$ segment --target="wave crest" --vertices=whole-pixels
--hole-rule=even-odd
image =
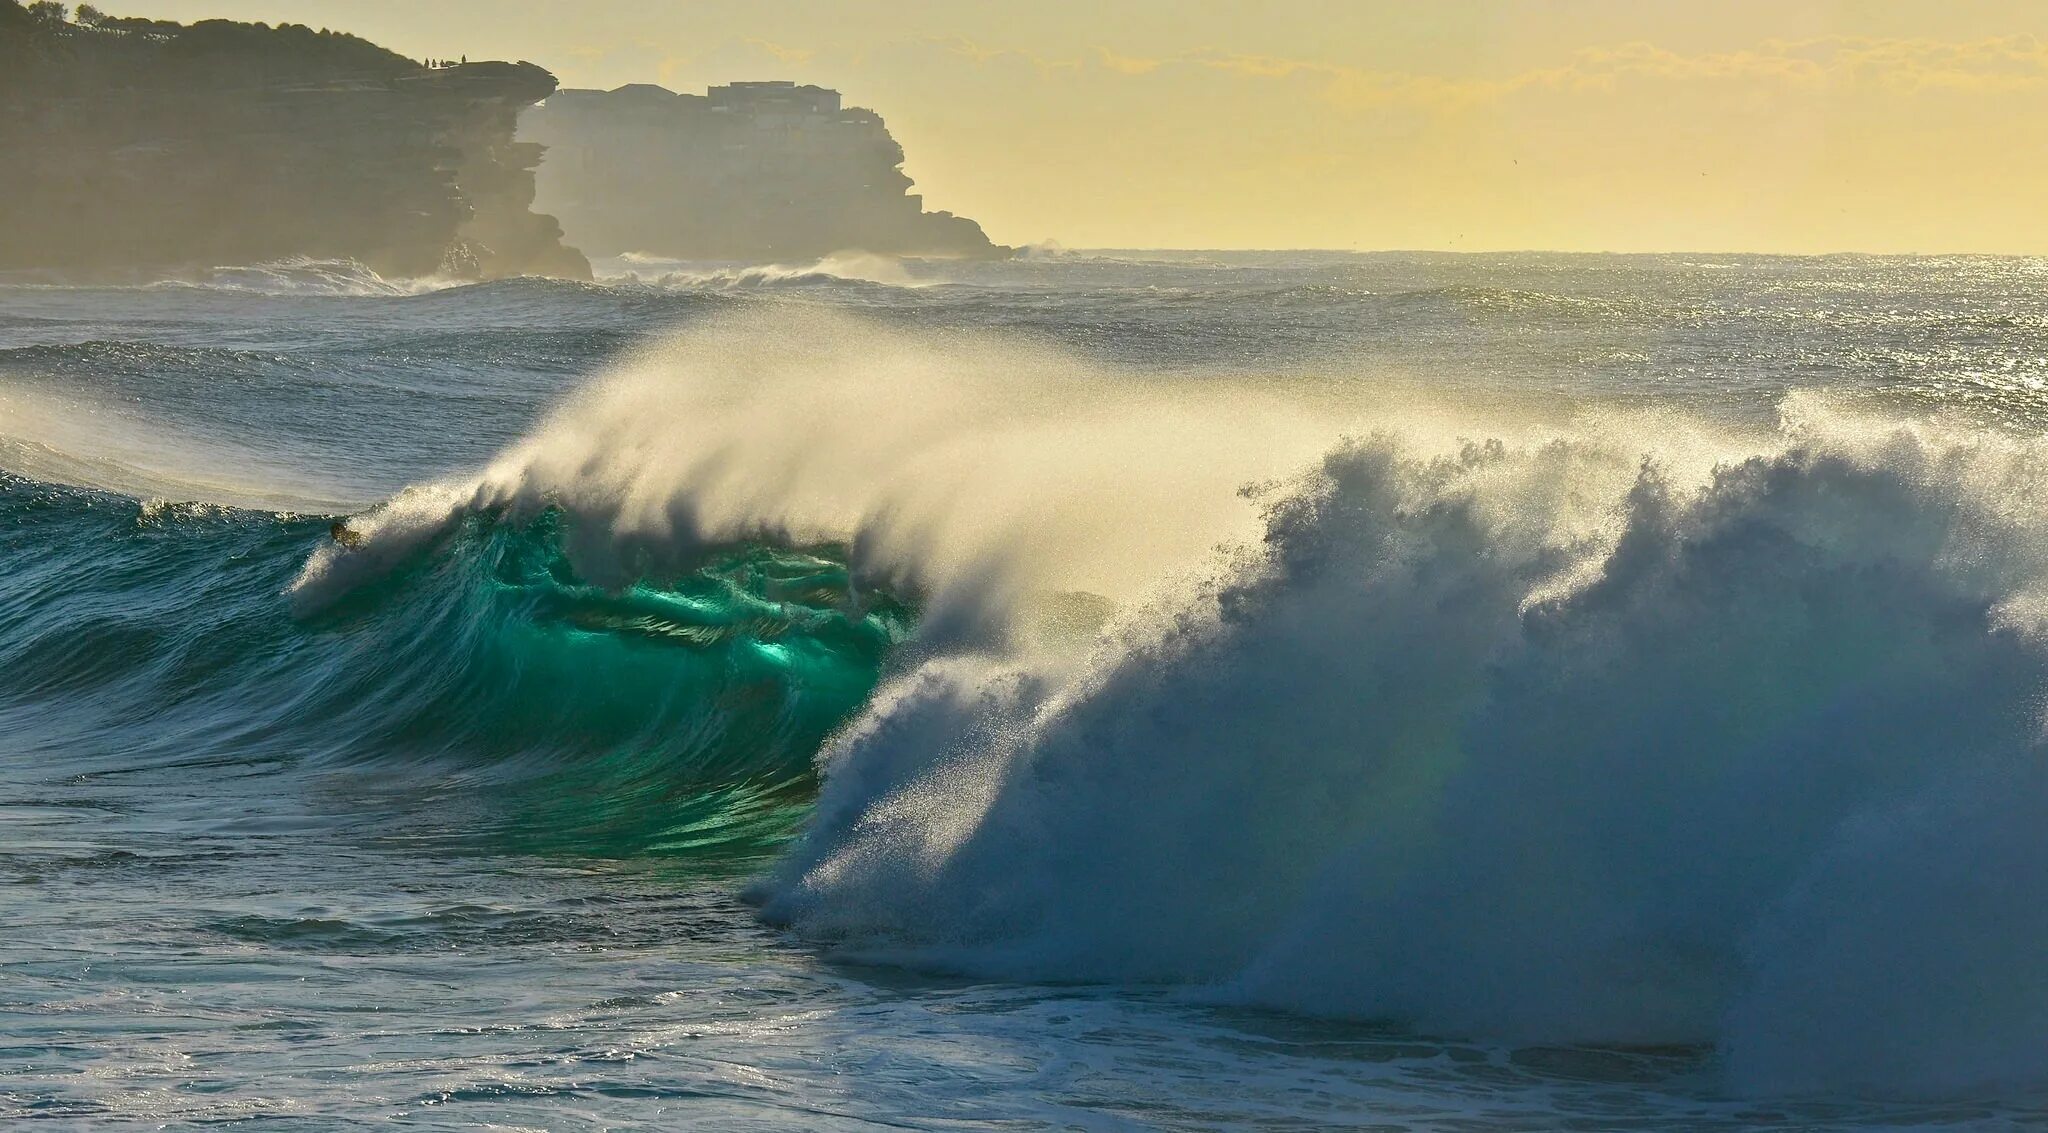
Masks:
[[[627,282],[682,289],[740,290],[805,288],[849,284],[868,284],[896,288],[916,288],[934,285],[938,281],[913,275],[901,258],[851,250],[835,253],[805,264],[707,265],[632,252],[597,265],[601,279],[609,283]]]
[[[168,280],[148,285],[160,289],[188,288],[276,296],[402,297],[472,285],[473,281],[449,276],[433,276],[413,278],[387,278],[359,261],[299,257],[257,264],[212,267],[189,279]]]

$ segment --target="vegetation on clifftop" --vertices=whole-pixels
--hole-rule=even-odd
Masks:
[[[0,153],[0,197],[12,206],[0,218],[0,267],[96,272],[141,271],[308,256],[357,259],[387,274],[454,273],[487,277],[529,273],[588,276],[587,261],[561,244],[558,224],[529,210],[539,149],[514,141],[518,112],[554,90],[554,77],[533,64],[489,63],[434,68],[352,35],[306,27],[212,20],[191,24],[110,16],[86,4],[74,16],[58,3],[0,0]]]

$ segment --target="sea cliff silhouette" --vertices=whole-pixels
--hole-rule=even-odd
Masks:
[[[539,174],[539,204],[560,216],[570,238],[594,255],[649,253],[673,258],[785,262],[849,250],[902,255],[987,258],[1010,256],[1012,249],[992,243],[975,221],[943,211],[927,211],[901,168],[905,154],[874,110],[843,106],[838,91],[780,80],[713,86],[703,95],[678,93],[646,83],[606,91],[563,89],[523,115],[520,137],[549,147]]]
[[[351,35],[299,26],[209,20],[191,24],[109,16],[83,5],[74,20],[60,4],[0,0],[0,210],[0,269],[101,275],[157,272],[300,257],[354,259],[386,275],[444,274],[484,279],[535,273],[588,279],[588,260],[564,243],[556,220],[531,210],[542,147],[514,139],[519,111],[555,91],[555,77],[532,63],[424,64]]]

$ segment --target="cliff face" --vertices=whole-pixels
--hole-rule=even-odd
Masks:
[[[0,0],[0,259],[0,267],[102,273],[259,262],[293,257],[354,258],[387,275],[448,272],[482,278],[531,273],[588,278],[588,261],[563,243],[554,219],[531,212],[539,149],[514,141],[518,112],[555,90],[554,77],[534,64],[484,63],[433,69],[354,37],[300,27],[206,21],[192,25],[99,17],[77,24]]]
[[[901,169],[904,153],[874,111],[842,107],[839,92],[781,81],[713,87],[704,95],[678,94],[654,85],[632,85],[613,91],[561,90],[522,117],[521,136],[549,147],[539,178],[540,202],[561,216],[571,238],[594,254],[651,253],[675,258],[784,261],[812,258],[843,250],[930,256],[999,257],[1013,250],[992,244],[975,221],[946,212],[926,212]]]

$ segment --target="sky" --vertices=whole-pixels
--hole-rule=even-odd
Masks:
[[[739,79],[782,78],[831,86],[885,116],[929,205],[977,218],[997,241],[1083,247],[1796,252],[2048,252],[2048,0],[648,0],[105,0],[113,14],[297,22],[355,32],[411,56],[531,59],[576,88],[655,82],[683,91]]]

